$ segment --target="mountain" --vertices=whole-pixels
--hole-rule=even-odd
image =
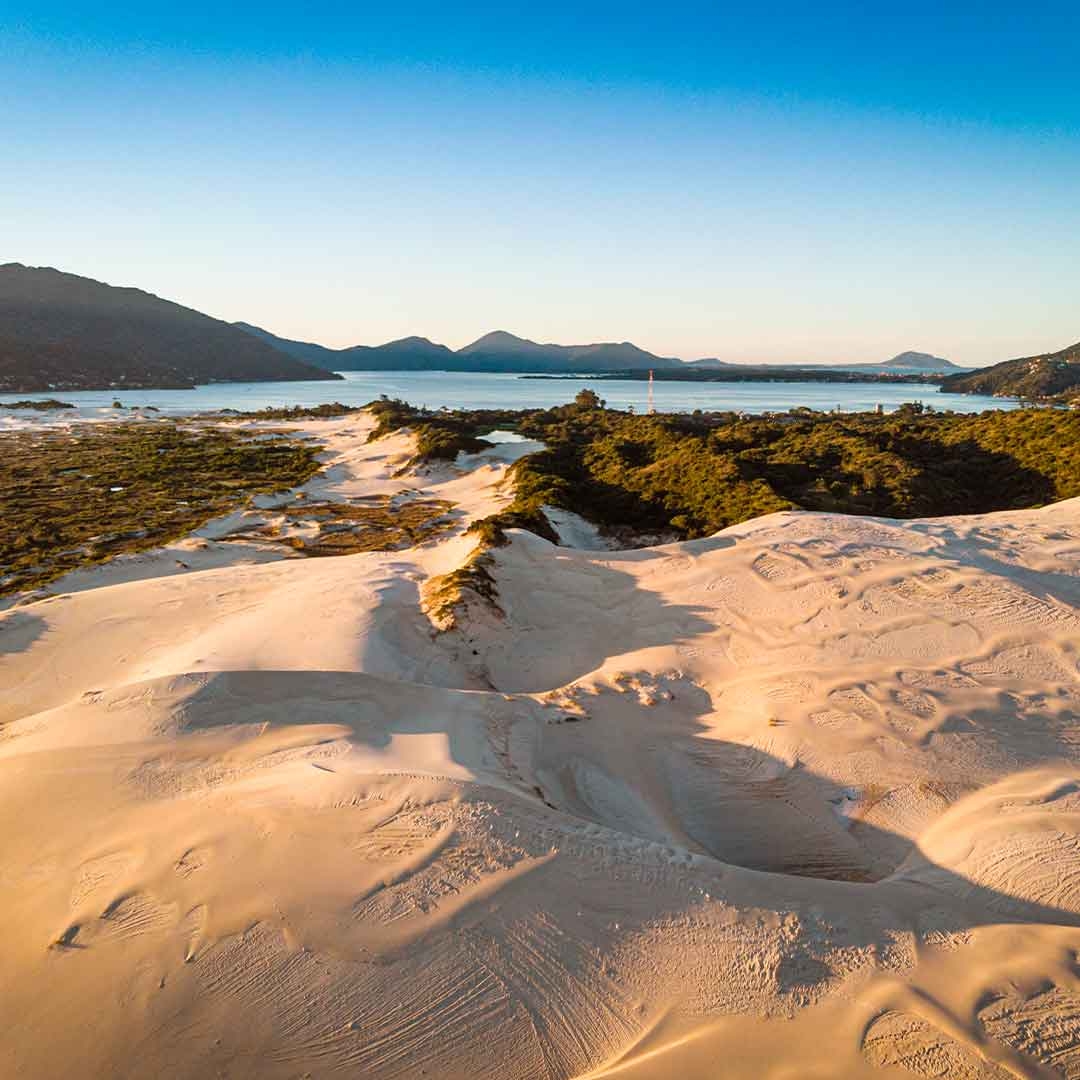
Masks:
[[[561,354],[563,346],[539,344],[528,339],[520,338],[508,332],[499,330],[491,332],[458,350],[462,355],[485,356],[525,357],[549,360]]]
[[[732,362],[709,358],[686,362],[685,367],[703,369],[752,369],[756,371],[783,370],[798,370],[810,372],[847,371],[878,375],[893,373],[904,374],[933,374],[960,373],[968,370],[945,359],[925,353],[906,351],[883,362],[853,363],[803,363],[793,362],[773,365]]]
[[[342,366],[335,370],[448,370],[456,354],[444,345],[434,343],[427,338],[411,336],[378,346],[356,346],[342,350],[336,354]]]
[[[925,353],[910,351],[905,351],[875,366],[880,368],[941,373],[950,372],[960,373],[966,370],[946,359]]]
[[[709,357],[685,362],[687,367],[695,369],[706,370],[718,370],[732,368],[736,368],[743,366],[735,362],[724,361],[714,357]]]
[[[1042,399],[1057,397],[1064,399],[1080,395],[1080,342],[1057,352],[1009,360],[962,375],[953,375],[945,379],[941,388],[945,392],[974,393]]]
[[[540,344],[502,331],[492,332],[456,351],[422,337],[409,337],[376,346],[360,345],[334,351],[321,345],[282,338],[251,324],[239,322],[232,325],[266,342],[296,358],[331,371],[369,370],[422,370],[518,373],[588,373],[671,368],[681,366],[681,361],[654,355],[628,342],[573,345]]]
[[[656,356],[628,342],[579,345],[540,344],[502,331],[495,331],[462,348],[457,353],[485,366],[473,370],[487,370],[574,373],[657,369],[674,367],[682,363],[676,359]]]
[[[233,326],[262,340],[276,349],[300,361],[328,370],[333,370],[340,351],[314,343],[298,341],[282,338],[257,326],[243,322],[233,322]]]
[[[259,327],[243,322],[235,322],[234,326],[267,342],[283,352],[328,371],[336,372],[369,370],[474,370],[455,358],[457,354],[445,346],[417,336],[408,337],[377,346],[358,345],[342,349],[333,349],[317,344],[281,338]]]
[[[283,338],[257,326],[243,322],[234,322],[233,326],[259,338],[281,351],[301,361],[312,364],[326,371],[381,370],[447,370],[455,355],[452,350],[422,337],[408,337],[377,346],[360,345],[341,349],[334,349],[317,344]]]
[[[135,288],[122,288],[49,268],[34,268],[13,262],[0,266],[0,392],[38,392],[50,390],[180,388],[211,382],[327,379],[335,376],[301,362],[229,324]]]

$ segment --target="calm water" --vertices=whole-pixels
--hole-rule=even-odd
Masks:
[[[340,382],[231,383],[202,386],[192,390],[90,391],[49,395],[0,395],[0,411],[5,403],[27,397],[56,396],[78,406],[83,414],[109,409],[114,399],[129,407],[152,405],[167,413],[187,413],[227,408],[252,411],[269,406],[312,405],[334,401],[359,406],[383,394],[423,406],[524,408],[545,407],[569,402],[582,387],[593,387],[612,407],[646,410],[647,385],[644,381],[582,379],[570,381],[523,379],[513,374],[419,372],[351,372]],[[866,411],[881,403],[888,412],[907,402],[920,402],[965,413],[1016,407],[1013,401],[983,396],[940,394],[934,387],[917,384],[731,383],[698,383],[656,382],[653,390],[658,411],[735,410],[756,413],[806,406],[819,410]]]

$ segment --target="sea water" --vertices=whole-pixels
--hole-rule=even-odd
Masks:
[[[334,402],[357,406],[384,395],[431,408],[541,408],[567,403],[583,388],[593,389],[613,408],[647,410],[647,383],[643,381],[582,378],[549,380],[524,378],[516,374],[378,371],[345,373],[344,381],[217,383],[186,390],[114,390],[0,395],[0,407],[19,399],[54,397],[78,406],[82,414],[110,408],[116,399],[126,407],[153,406],[165,413],[181,414],[226,409],[249,411],[268,407],[305,406]],[[821,411],[870,411],[880,404],[887,413],[909,402],[919,402],[937,409],[968,413],[1017,407],[1014,400],[979,395],[941,394],[934,385],[910,383],[736,382],[689,382],[657,381],[654,385],[655,409],[664,412],[735,410],[753,414],[804,406]]]

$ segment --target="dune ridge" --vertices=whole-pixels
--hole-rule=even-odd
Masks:
[[[304,487],[307,498],[441,498],[453,504],[454,528],[412,549],[312,559],[233,534],[245,514],[166,548],[70,575],[41,598],[0,611],[0,793],[0,932],[4,1075],[148,1076],[585,1077],[1080,1077],[1080,499],[1030,511],[907,522],[796,512],[767,515],[702,540],[629,551],[569,549],[517,530],[489,556],[496,597],[469,599],[451,629],[440,633],[424,609],[424,585],[464,563],[475,545],[463,527],[510,501],[500,450],[401,475],[412,448],[407,432],[369,444],[370,419],[352,416],[294,425],[326,443],[325,470]]]

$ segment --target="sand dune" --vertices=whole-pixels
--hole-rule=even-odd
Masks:
[[[452,631],[438,633],[421,606],[424,583],[464,562],[473,545],[461,527],[503,503],[506,459],[492,453],[422,474],[398,474],[410,450],[407,435],[367,444],[368,421],[351,417],[303,426],[327,441],[327,471],[308,487],[317,498],[440,497],[455,503],[455,528],[441,540],[407,550],[312,560],[222,537],[233,521],[163,550],[70,576],[47,597],[0,612],[0,1002],[2,1074],[36,1077],[551,1077],[1080,1077],[1080,499],[1035,511],[910,522],[785,512],[697,541],[632,551],[574,550],[518,531],[493,555],[498,607],[471,602]]]

